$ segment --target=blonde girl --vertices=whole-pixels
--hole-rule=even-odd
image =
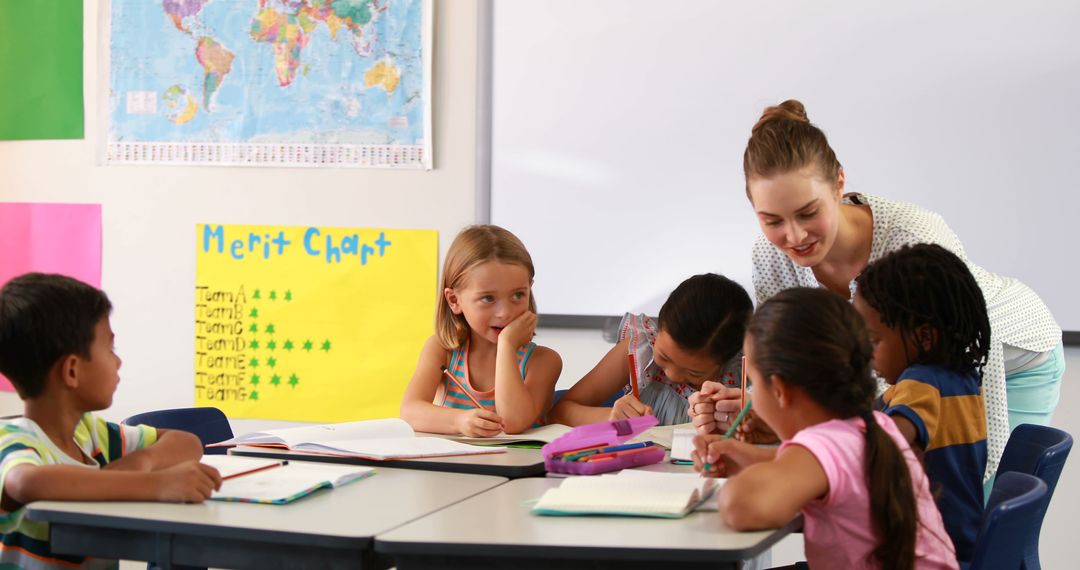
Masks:
[[[531,258],[523,243],[509,231],[495,225],[474,225],[464,229],[451,244],[443,268],[443,278],[438,297],[435,333],[424,345],[415,372],[406,389],[401,406],[401,416],[417,431],[483,437],[495,436],[501,432],[518,433],[539,422],[549,406],[563,364],[557,352],[532,342],[537,321],[536,307],[531,290],[535,272]]]

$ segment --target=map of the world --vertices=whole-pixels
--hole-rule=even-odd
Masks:
[[[430,167],[429,33],[430,11],[424,0],[112,0],[110,5],[109,122],[106,161],[116,163],[324,166]]]

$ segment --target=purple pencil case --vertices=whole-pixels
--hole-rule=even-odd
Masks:
[[[629,454],[602,461],[565,461],[556,456],[567,452],[600,446],[613,446],[622,444],[659,423],[655,416],[650,415],[628,419],[601,422],[579,426],[542,447],[546,471],[550,472],[581,475],[590,475],[661,462],[666,454],[662,447],[654,445],[642,451]]]

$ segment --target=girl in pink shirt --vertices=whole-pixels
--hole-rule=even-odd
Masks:
[[[705,475],[731,477],[720,490],[720,511],[726,523],[737,530],[773,529],[789,522],[799,511],[804,515],[805,552],[810,568],[954,569],[958,567],[952,542],[946,533],[921,464],[889,416],[871,411],[876,388],[870,365],[872,350],[863,320],[845,299],[827,289],[791,288],[765,301],[752,317],[744,343],[748,383],[753,389],[753,408],[784,440],[779,449],[759,447],[715,434],[695,437],[695,467]]]

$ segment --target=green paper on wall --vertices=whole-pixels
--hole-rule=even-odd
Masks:
[[[84,134],[83,83],[83,0],[0,0],[0,140],[59,139],[82,139]]]

